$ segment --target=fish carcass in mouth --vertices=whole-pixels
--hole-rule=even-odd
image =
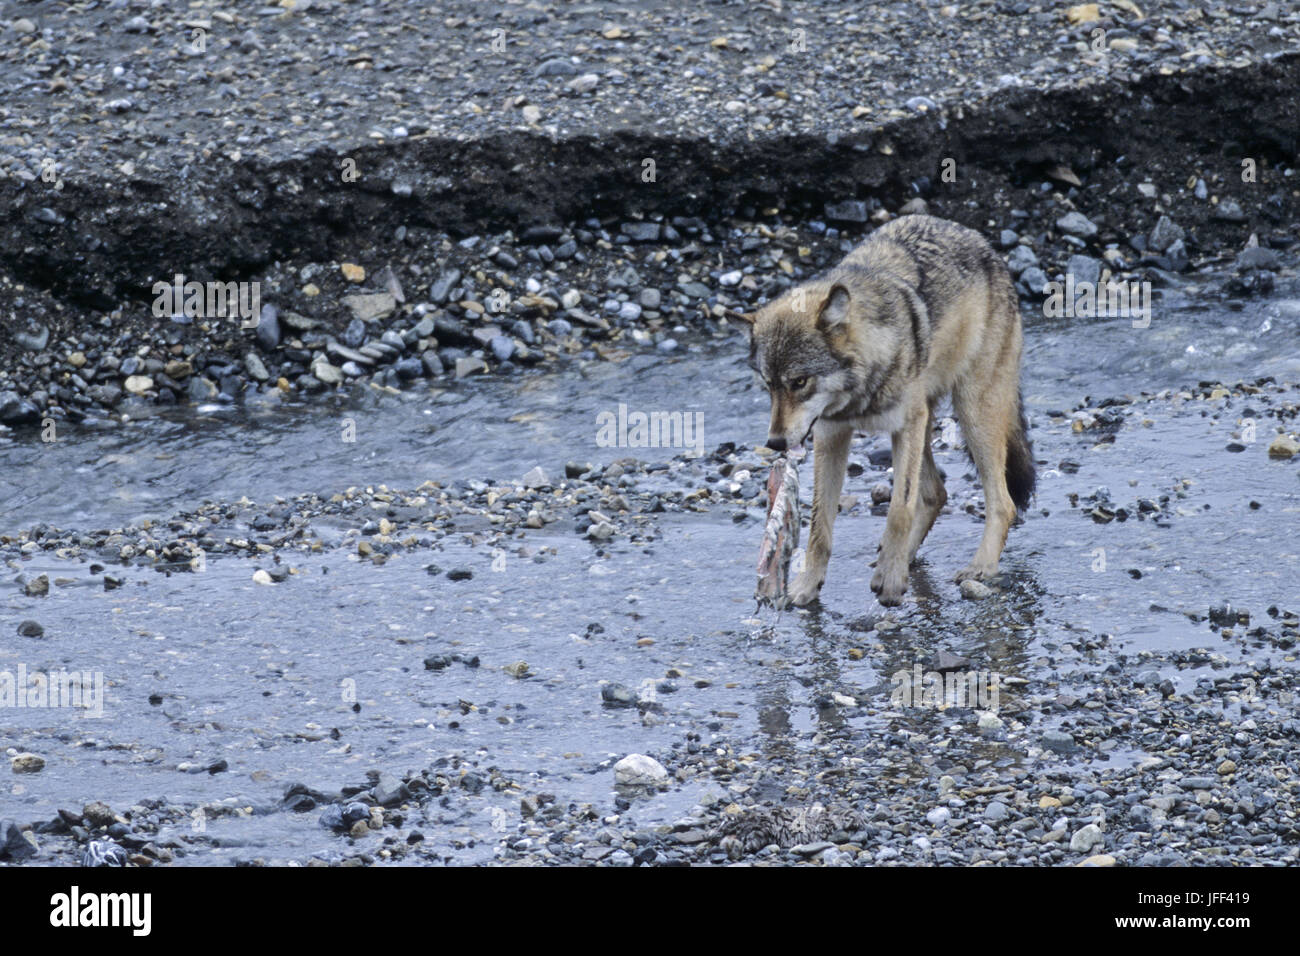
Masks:
[[[761,604],[769,604],[781,610],[788,604],[787,586],[791,559],[798,546],[800,532],[799,493],[797,462],[794,457],[786,455],[778,458],[771,468],[768,480],[768,513],[759,555],[755,596]]]

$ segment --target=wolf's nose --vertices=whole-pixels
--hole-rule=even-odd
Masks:
[[[779,452],[784,452],[787,447],[787,443],[785,439],[780,437],[769,437],[766,441],[766,445],[773,450]]]

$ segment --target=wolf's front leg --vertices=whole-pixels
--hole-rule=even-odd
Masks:
[[[831,551],[833,521],[838,513],[839,501],[847,466],[852,430],[850,426],[818,423],[814,431],[814,447],[815,459],[813,505],[804,568],[790,589],[790,601],[797,606],[804,606],[816,599],[824,581]]]
[[[881,605],[894,606],[900,604],[908,582],[909,545],[922,493],[921,480],[927,437],[928,408],[923,404],[908,412],[901,428],[892,435],[894,486],[884,534],[881,541],[876,571],[871,582],[872,591],[877,592]]]

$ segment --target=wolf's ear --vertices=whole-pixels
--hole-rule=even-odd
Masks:
[[[837,283],[829,291],[819,310],[817,318],[817,327],[824,332],[837,330],[847,322],[849,309],[850,295],[847,289],[844,285]]]
[[[742,313],[730,308],[724,307],[723,313],[726,318],[746,324],[752,327],[756,319],[756,315],[752,313]]]

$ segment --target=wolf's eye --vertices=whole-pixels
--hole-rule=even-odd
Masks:
[[[801,377],[790,381],[790,391],[799,391],[803,389],[807,382],[807,377]]]

